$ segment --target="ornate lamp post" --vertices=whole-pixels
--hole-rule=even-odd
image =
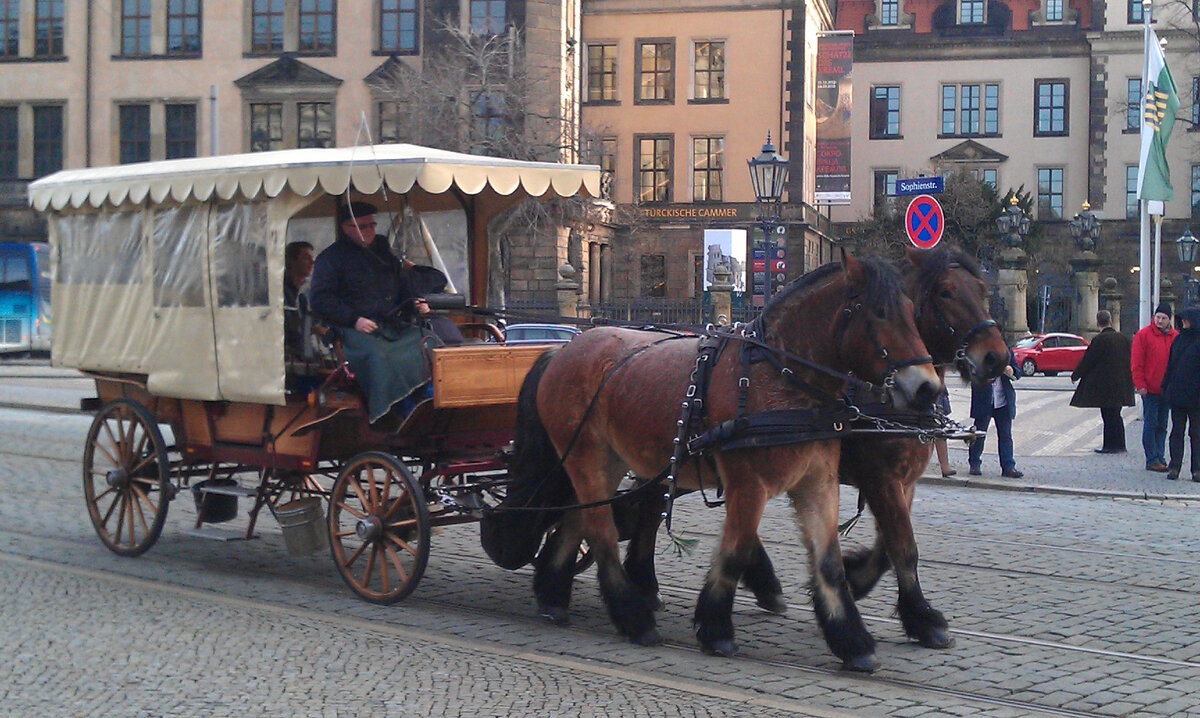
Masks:
[[[1078,249],[1082,252],[1090,252],[1095,250],[1101,231],[1101,222],[1091,210],[1089,202],[1085,201],[1082,206],[1082,211],[1076,215],[1069,223],[1069,229]]]
[[[1028,260],[1022,248],[1024,237],[1030,231],[1030,219],[1018,205],[1018,198],[1014,195],[996,220],[998,232],[1008,246],[998,254],[998,286],[1008,317],[1005,328],[1005,339],[1011,342],[1025,335],[1028,331],[1026,304],[1027,281],[1026,268]]]
[[[1189,227],[1176,241],[1176,246],[1179,260],[1184,266],[1184,282],[1183,287],[1185,304],[1189,305],[1197,303],[1197,291],[1200,281],[1192,277],[1197,251],[1200,241],[1191,232]]]
[[[1098,272],[1101,262],[1094,252],[1101,233],[1101,222],[1090,209],[1090,203],[1085,200],[1081,211],[1068,223],[1069,229],[1079,253],[1070,260],[1075,282],[1075,304],[1074,309],[1075,331],[1089,340],[1100,332],[1095,322],[1096,311],[1100,308],[1100,290],[1101,286]]]
[[[1010,205],[1002,211],[996,222],[999,233],[1003,236],[1010,247],[1020,249],[1023,245],[1024,237],[1029,233],[1030,225],[1029,218],[1018,205],[1018,198],[1014,195],[1010,201]]]
[[[772,277],[774,254],[774,234],[776,227],[781,226],[781,201],[788,173],[788,159],[778,154],[768,131],[766,143],[762,147],[760,154],[747,161],[757,205],[757,220],[764,233],[764,248],[766,256],[766,273],[765,293],[768,298],[773,294],[774,283]]]

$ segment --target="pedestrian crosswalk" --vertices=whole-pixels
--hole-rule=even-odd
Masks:
[[[1047,457],[1089,454],[1102,443],[1102,427],[1098,409],[1078,409],[1069,405],[1072,394],[1068,385],[1060,389],[1025,389],[1018,384],[1018,413],[1013,427],[1015,454],[1019,456]],[[952,409],[952,418],[970,426],[970,388],[951,378],[948,383]],[[1141,407],[1125,407],[1122,414],[1126,426],[1127,446],[1132,452],[1140,447],[1141,425]],[[988,440],[994,451],[995,429],[990,427]]]

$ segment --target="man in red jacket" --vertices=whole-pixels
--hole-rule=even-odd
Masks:
[[[1169,409],[1163,398],[1161,383],[1165,372],[1171,344],[1178,333],[1171,325],[1172,313],[1170,305],[1164,302],[1156,308],[1151,323],[1140,329],[1133,337],[1130,362],[1133,381],[1137,394],[1142,397],[1143,409],[1143,428],[1142,441],[1146,459],[1146,467],[1149,471],[1166,472],[1165,447]]]

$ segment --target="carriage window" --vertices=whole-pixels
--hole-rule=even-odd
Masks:
[[[142,216],[140,212],[120,212],[106,215],[81,214],[59,217],[56,222],[60,252],[59,282],[75,284],[129,284],[139,281],[143,239]]]
[[[154,216],[152,236],[154,256],[154,291],[155,305],[161,307],[205,307],[204,274],[204,254],[205,226],[209,209],[205,206],[186,206],[157,211]]]
[[[454,291],[465,296],[470,300],[468,227],[465,214],[459,210],[450,211],[409,213],[400,220],[401,224],[392,243],[395,253],[421,265],[432,266],[445,272]],[[381,213],[375,218],[382,223],[376,230],[392,236],[389,227],[386,231],[385,213]],[[423,222],[425,233],[420,227]],[[449,285],[445,291],[451,292]],[[426,232],[429,242],[425,239]]]
[[[266,306],[269,299],[266,244],[268,239],[265,205],[236,204],[214,209],[212,222],[213,272],[216,279],[217,303],[218,307],[249,306]]]

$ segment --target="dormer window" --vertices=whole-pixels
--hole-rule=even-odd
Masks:
[[[986,0],[959,0],[959,24],[983,24],[986,20]]]

